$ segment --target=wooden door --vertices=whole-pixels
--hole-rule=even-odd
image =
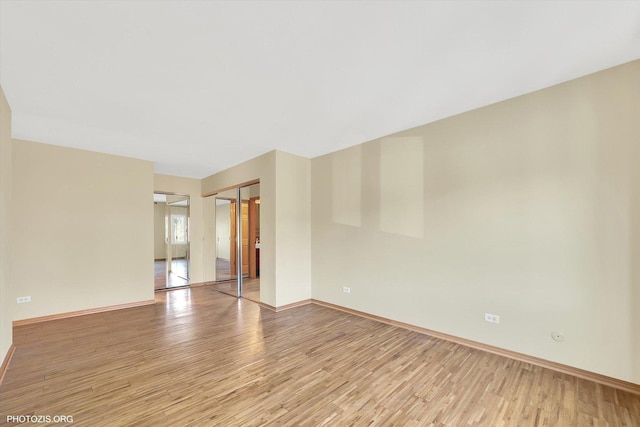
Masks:
[[[237,257],[236,236],[236,202],[231,200],[230,207],[230,277],[237,277],[237,272],[236,261]]]
[[[241,218],[242,234],[242,274],[249,274],[249,215],[248,202],[243,201],[242,204]],[[236,242],[237,238],[236,227],[236,202],[232,200],[230,208],[230,225],[231,243],[230,266],[232,276],[235,276],[237,271],[237,251]]]
[[[249,204],[247,201],[243,201],[242,204],[241,218],[242,234],[242,271],[243,275],[248,274],[249,272],[249,208]]]

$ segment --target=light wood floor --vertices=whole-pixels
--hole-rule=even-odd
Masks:
[[[204,426],[299,425],[504,426],[640,426],[640,397],[576,378],[320,306],[309,305],[275,313],[247,300],[233,298],[205,286],[158,293],[154,305],[18,327],[15,331],[16,351],[0,390],[0,424],[11,414],[73,415],[75,426]]]

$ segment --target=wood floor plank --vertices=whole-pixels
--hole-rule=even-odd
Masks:
[[[30,325],[14,328],[16,350],[0,390],[0,424],[6,424],[6,415],[74,415],[74,426],[260,426],[264,425],[443,426],[640,426],[640,396],[584,380],[321,306],[308,305],[277,313],[245,300],[239,300],[204,286],[157,293],[157,304]]]

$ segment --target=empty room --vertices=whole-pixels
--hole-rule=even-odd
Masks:
[[[640,426],[640,1],[172,1],[78,1],[0,0],[0,425],[105,426]]]

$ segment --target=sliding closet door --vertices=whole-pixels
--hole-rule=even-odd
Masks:
[[[230,189],[215,195],[215,281],[213,285],[216,290],[238,297],[245,297],[260,302],[259,279],[259,183],[253,185]]]
[[[260,302],[259,258],[260,252],[260,227],[259,223],[260,201],[260,184],[259,183],[241,188],[242,210],[242,266],[243,270],[242,279],[242,297]]]
[[[237,188],[219,193],[215,197],[215,271],[216,269],[214,289],[238,297],[237,255],[236,242],[236,235],[237,231],[236,227],[237,217],[236,209],[237,201]]]
[[[169,234],[167,241],[167,263],[170,282],[169,287],[189,285],[190,275],[190,251],[189,228],[190,202],[189,196],[183,195],[167,195],[167,221],[168,225],[167,230]]]

